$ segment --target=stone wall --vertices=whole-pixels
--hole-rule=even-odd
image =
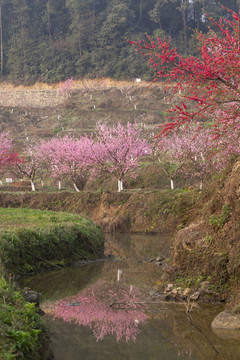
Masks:
[[[58,90],[4,90],[0,90],[0,106],[19,107],[33,107],[37,108],[52,107],[63,103],[67,96],[60,95]]]

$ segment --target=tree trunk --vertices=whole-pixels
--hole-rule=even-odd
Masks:
[[[58,184],[58,189],[61,190],[62,186],[61,185],[61,181],[59,179]]]
[[[139,15],[139,23],[140,23],[142,19],[143,9],[143,0],[140,0]]]
[[[79,29],[78,40],[79,54],[80,58],[82,58],[82,50],[81,37],[81,33]]]
[[[51,40],[51,14],[50,10],[51,4],[51,0],[48,0],[47,5],[48,22],[48,30],[49,40]]]
[[[172,178],[170,181],[171,186],[171,190],[174,190],[174,182]]]
[[[74,181],[73,184],[74,188],[77,192],[81,192],[80,191]]]
[[[186,55],[187,45],[187,12],[185,9],[183,12],[183,20],[184,36],[184,52]]]
[[[123,189],[123,181],[120,179],[118,179],[118,192],[121,192]]]
[[[34,182],[31,180],[30,179],[31,185],[31,187],[32,191],[36,191]]]
[[[1,56],[1,76],[3,76],[3,34],[2,19],[2,5],[0,5],[0,33],[1,31],[0,38],[0,45],[1,49],[0,50],[1,54],[0,58]]]

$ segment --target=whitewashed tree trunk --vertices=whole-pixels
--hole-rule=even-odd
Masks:
[[[58,181],[58,188],[60,191],[62,187],[61,182],[62,181]]]
[[[43,188],[44,185],[43,180],[41,180],[41,185]]]
[[[80,192],[80,191],[75,183],[73,182],[74,189],[78,192]]]
[[[120,269],[118,269],[117,277],[117,281],[120,282],[122,273],[122,270]]]
[[[31,185],[31,187],[32,191],[36,191],[34,182],[31,180],[30,179]]]
[[[171,184],[171,190],[174,190],[174,183],[173,179],[170,180]]]
[[[202,190],[203,186],[203,182],[201,180],[200,185],[200,190]]]
[[[123,189],[123,181],[120,179],[118,179],[118,192],[121,192]]]

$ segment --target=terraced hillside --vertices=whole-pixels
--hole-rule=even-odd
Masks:
[[[0,132],[5,131],[10,131],[10,135],[19,142],[29,139],[49,138],[58,134],[77,134],[85,132],[90,132],[94,129],[96,122],[100,120],[112,124],[119,121],[123,124],[129,122],[139,122],[150,129],[163,122],[166,115],[166,109],[170,107],[173,100],[168,101],[169,96],[163,90],[160,86],[145,84],[138,85],[134,84],[103,87],[96,87],[82,86],[71,90],[71,92],[61,95],[57,88],[35,89],[4,89],[0,87]]]

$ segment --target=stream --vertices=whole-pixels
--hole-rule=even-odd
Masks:
[[[68,268],[58,269],[41,274],[29,276],[22,279],[20,285],[24,286],[41,293],[41,301],[40,306],[46,314],[45,318],[51,333],[51,339],[55,360],[103,360],[107,359],[122,360],[172,360],[181,359],[204,360],[240,360],[240,333],[235,331],[216,331],[211,329],[211,323],[216,314],[223,310],[223,306],[214,304],[197,304],[190,315],[186,315],[186,308],[184,303],[163,303],[149,296],[149,292],[156,287],[163,273],[163,268],[148,260],[160,256],[169,257],[169,251],[168,238],[157,235],[106,234],[105,239],[105,251],[106,259],[90,263],[79,262]]]

